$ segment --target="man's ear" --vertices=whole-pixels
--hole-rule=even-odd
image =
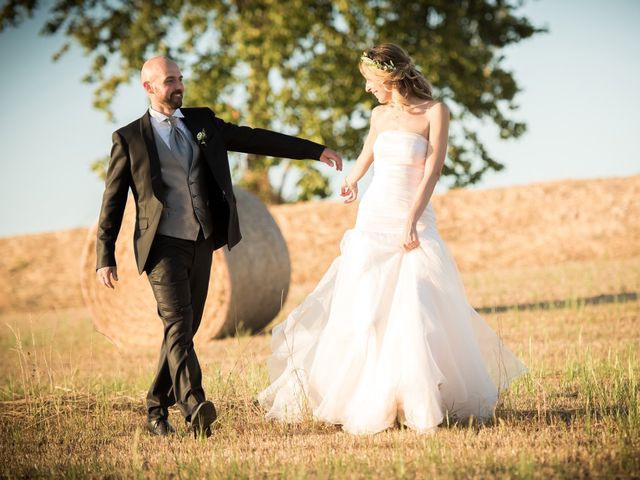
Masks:
[[[153,94],[154,92],[153,86],[152,86],[151,82],[147,81],[143,82],[143,87],[148,94]]]

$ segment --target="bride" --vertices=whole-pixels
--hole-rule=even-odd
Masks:
[[[445,104],[433,99],[430,86],[403,49],[393,44],[381,44],[362,54],[359,67],[366,81],[366,91],[373,94],[381,104],[372,110],[370,130],[354,169],[345,179],[341,194],[351,203],[358,198],[358,182],[375,161],[375,177],[361,201],[355,227],[344,234],[340,253],[313,292],[273,331],[272,354],[267,363],[271,384],[257,396],[268,417],[294,423],[307,417],[341,425],[344,430],[357,434],[376,433],[399,423],[421,432],[431,431],[447,416],[462,419],[471,417],[484,419],[492,416],[499,394],[516,377],[527,369],[502,343],[498,337],[469,304],[455,264],[439,235],[430,201],[444,162],[447,148],[449,113]]]

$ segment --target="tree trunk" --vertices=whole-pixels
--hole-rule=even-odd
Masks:
[[[268,173],[269,169],[264,164],[264,157],[253,154],[247,154],[247,168],[244,169],[239,184],[244,188],[254,193],[264,202],[268,204],[282,204],[283,200],[280,194],[271,184]]]

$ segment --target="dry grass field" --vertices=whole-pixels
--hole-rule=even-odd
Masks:
[[[396,428],[373,436],[352,436],[335,427],[311,422],[289,425],[265,421],[253,402],[256,393],[267,384],[265,361],[269,353],[269,335],[242,336],[201,344],[198,353],[205,377],[205,388],[221,414],[210,439],[193,439],[175,409],[170,416],[179,433],[169,440],[150,437],[144,430],[144,395],[155,370],[156,350],[120,351],[95,330],[81,300],[77,265],[85,230],[0,239],[3,254],[0,265],[0,477],[151,478],[541,478],[640,478],[640,301],[629,294],[624,301],[588,305],[582,299],[603,294],[640,293],[640,176],[616,179],[542,184],[494,190],[451,192],[434,200],[440,230],[459,264],[470,299],[475,307],[494,307],[494,312],[483,315],[531,370],[502,397],[493,420],[485,425],[447,423],[430,436]],[[355,209],[330,203],[282,206],[271,209],[289,244],[292,261],[292,289],[280,319],[307,294],[337,252],[341,234],[354,221]],[[544,305],[540,308],[496,308],[561,299],[564,305]]]

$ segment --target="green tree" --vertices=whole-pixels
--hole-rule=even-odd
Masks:
[[[348,158],[355,158],[361,147],[373,98],[364,92],[357,61],[363,49],[384,40],[403,45],[435,87],[435,94],[449,104],[454,119],[444,176],[451,177],[453,187],[476,183],[485,172],[504,168],[481,144],[477,135],[478,124],[490,120],[503,140],[520,136],[525,130],[525,124],[510,117],[517,107],[514,100],[519,89],[512,73],[503,67],[503,48],[542,31],[516,12],[523,2],[503,0],[396,0],[392,2],[376,0],[116,0],[55,0],[51,3],[34,0],[9,0],[0,12],[0,30],[18,25],[44,4],[50,5],[43,35],[63,34],[69,40],[54,59],[77,43],[91,60],[91,66],[83,81],[95,85],[94,106],[112,116],[110,105],[120,86],[137,78],[143,59],[155,54],[171,56],[182,66],[187,78],[187,103],[209,105],[224,119],[259,127],[275,129],[331,145]],[[283,163],[283,177],[297,170],[297,199],[329,196],[328,179],[310,163],[250,155],[239,168],[240,183],[270,202],[282,202],[282,179],[271,179],[272,167]]]

